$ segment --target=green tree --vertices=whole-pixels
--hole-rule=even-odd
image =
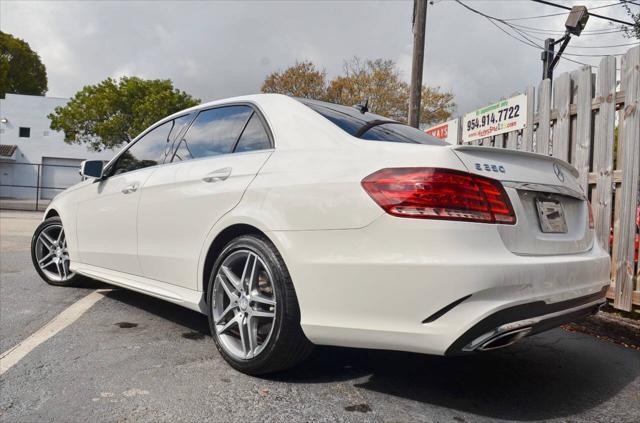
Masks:
[[[98,151],[117,148],[129,142],[150,125],[164,117],[183,109],[196,105],[200,102],[188,94],[175,88],[170,80],[146,80],[135,77],[124,77],[119,80],[109,78],[96,85],[85,86],[64,106],[58,107],[48,117],[51,121],[51,129],[64,132],[66,143],[87,144],[91,149]]]
[[[420,123],[427,124],[427,125],[442,122],[447,120],[452,116],[456,109],[456,105],[453,93],[446,91],[441,91],[439,87],[430,87],[422,85],[421,102]]]
[[[344,76],[340,76],[332,80],[329,84],[325,98],[329,101],[347,105],[352,105],[360,103],[368,99],[370,112],[380,114],[406,123],[408,114],[409,92],[409,85],[401,79],[399,71],[392,60],[363,60],[355,57],[344,64]],[[420,122],[424,124],[430,124],[448,119],[455,110],[456,106],[453,100],[453,94],[449,92],[441,92],[439,87],[422,86],[422,93]]]
[[[272,92],[327,101],[347,105],[354,105],[369,99],[369,111],[401,121],[407,121],[409,93],[409,85],[403,81],[395,63],[391,60],[365,60],[356,57],[344,62],[343,74],[326,83],[325,71],[319,71],[312,62],[299,62],[282,72],[278,72],[268,75],[262,87],[262,92]],[[452,93],[441,91],[439,87],[422,87],[422,100],[421,123],[428,124],[448,119],[456,109]]]
[[[261,88],[262,93],[278,93],[285,94],[290,96],[316,99],[320,98],[324,95],[326,87],[326,75],[324,70],[318,70],[312,62],[306,61],[301,62],[297,62],[292,66],[281,72],[277,71],[267,76]]]
[[[344,75],[337,77],[330,82],[327,91],[326,99],[331,102],[347,105],[354,105],[369,100],[369,111],[380,114],[401,121],[406,121],[408,102],[408,86],[401,78],[395,64],[392,60],[365,60],[355,57],[344,63],[343,70]]]
[[[3,99],[6,93],[10,93],[32,95],[44,95],[47,91],[47,75],[45,66],[41,61],[39,55],[31,49],[28,43],[9,34],[0,31],[0,95]]]

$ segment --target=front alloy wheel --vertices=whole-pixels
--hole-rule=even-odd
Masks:
[[[45,220],[37,228],[32,238],[31,247],[31,251],[32,261],[36,270],[43,280],[51,285],[66,286],[73,285],[79,277],[75,273],[70,270],[70,259],[66,236],[60,217],[54,217]]]

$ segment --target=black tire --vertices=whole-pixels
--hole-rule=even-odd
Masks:
[[[51,285],[68,287],[69,286],[75,286],[86,280],[85,278],[77,274],[73,274],[70,278],[62,281],[53,279],[46,274],[40,267],[38,264],[38,260],[36,256],[36,249],[39,248],[37,240],[41,233],[46,229],[52,226],[62,226],[62,220],[58,217],[52,217],[43,221],[36,229],[31,241],[31,256],[34,267],[39,276],[47,283]]]
[[[210,329],[218,351],[231,366],[240,372],[251,375],[261,375],[278,372],[294,366],[304,360],[313,351],[313,345],[305,336],[300,325],[300,311],[294,287],[284,261],[272,243],[264,237],[253,235],[244,235],[230,241],[225,247],[214,264],[208,286],[207,297],[207,312]],[[215,327],[213,315],[213,301],[214,281],[219,268],[224,261],[229,255],[238,250],[249,250],[259,256],[270,268],[273,279],[272,283],[277,299],[278,308],[272,333],[263,350],[255,357],[248,359],[240,359],[226,352],[220,341]]]

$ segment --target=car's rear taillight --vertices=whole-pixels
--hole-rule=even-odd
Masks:
[[[592,207],[590,201],[587,201],[588,211],[588,217],[589,227],[590,229],[594,229],[595,228],[593,212]]]
[[[375,202],[389,214],[400,217],[434,219],[458,220],[488,223],[515,224],[516,220],[514,211],[506,192],[499,181],[455,170],[436,168],[388,168],[376,172],[363,179],[362,185]]]

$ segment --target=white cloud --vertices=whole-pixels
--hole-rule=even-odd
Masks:
[[[341,73],[343,61],[355,55],[365,58],[388,58],[397,61],[404,78],[408,80],[410,75],[412,41],[411,24],[412,0],[383,2],[373,1],[188,2],[168,1],[4,2],[0,3],[0,25],[4,31],[26,40],[41,56],[48,69],[50,96],[70,96],[87,84],[96,83],[109,76],[134,75],[150,78],[171,78],[177,87],[205,100],[257,92],[264,78],[269,72],[285,68],[298,60],[312,60],[332,77]],[[454,92],[461,113],[524,89],[526,85],[538,83],[541,71],[539,51],[509,38],[483,18],[450,1],[441,1],[429,6],[424,81]],[[562,10],[529,2],[515,1],[472,1],[471,6],[498,17],[517,17],[556,13]],[[631,42],[618,33],[584,37],[572,41],[571,46],[620,44]],[[546,29],[563,30],[564,16],[535,20],[518,21],[519,24]],[[599,50],[574,48],[572,53],[620,53],[624,48]],[[603,14],[624,18],[624,10],[618,6],[598,10]],[[607,22],[591,17],[587,30],[611,27]],[[578,65],[562,61],[556,72],[575,69]],[[580,57],[580,61],[597,64],[598,58]],[[604,5],[601,0],[582,2],[593,6]],[[566,1],[570,5],[579,1]]]

